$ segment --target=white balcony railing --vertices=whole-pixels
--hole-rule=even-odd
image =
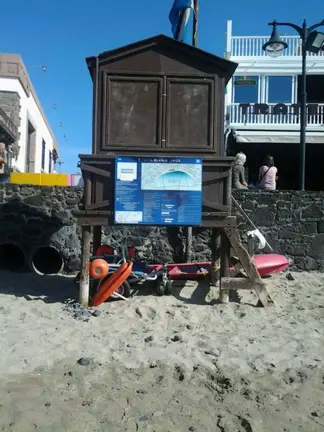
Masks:
[[[300,111],[298,115],[298,109],[296,105],[290,104],[286,104],[287,108],[287,114],[276,114],[274,108],[277,104],[267,104],[268,106],[267,114],[258,114],[254,104],[252,104],[245,110],[237,103],[228,105],[229,124],[254,125],[264,125],[265,127],[268,125],[282,125],[291,126],[300,124]],[[308,114],[307,116],[308,126],[324,126],[324,103],[322,104],[317,104],[317,108],[314,107],[308,108]]]
[[[261,48],[265,43],[269,41],[269,36],[231,36],[231,56],[241,57],[250,56],[267,56],[266,52]],[[301,39],[297,36],[282,36],[282,40],[287,43],[288,47],[282,54],[284,56],[301,56]],[[324,56],[324,51],[320,51],[318,54],[308,53],[309,56]]]

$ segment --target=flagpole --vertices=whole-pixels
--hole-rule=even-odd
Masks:
[[[194,0],[193,4],[194,8],[193,13],[193,26],[192,41],[192,45],[195,47],[199,46],[198,45],[198,20],[199,4],[199,0]],[[191,263],[192,259],[192,227],[188,227],[187,229],[186,236],[186,261]]]
[[[195,47],[199,46],[198,45],[198,22],[199,4],[199,0],[194,0],[194,5],[193,22],[193,26],[192,45]]]

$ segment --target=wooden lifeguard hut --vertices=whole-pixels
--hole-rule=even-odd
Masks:
[[[122,157],[139,158],[198,158],[202,159],[201,214],[200,227],[212,229],[212,255],[215,273],[216,261],[220,259],[221,274],[220,293],[221,301],[227,302],[230,289],[255,288],[260,300],[264,306],[273,304],[251,258],[242,244],[236,229],[236,218],[231,213],[231,168],[234,162],[233,158],[224,156],[224,94],[226,85],[235,71],[237,64],[211,54],[163,35],[159,35],[86,59],[93,83],[93,131],[92,154],[79,154],[80,165],[84,181],[84,194],[80,209],[75,214],[82,229],[82,265],[80,283],[80,302],[87,307],[89,298],[89,264],[91,231],[93,226],[93,252],[101,244],[101,227],[116,224],[115,205],[116,158]],[[229,278],[231,246],[246,272],[246,278]]]

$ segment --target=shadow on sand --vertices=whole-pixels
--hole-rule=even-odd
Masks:
[[[220,304],[219,298],[215,299],[208,300],[211,290],[216,290],[210,286],[209,282],[205,281],[200,281],[195,283],[195,287],[191,294],[189,298],[185,295],[187,290],[187,281],[177,281],[173,288],[173,294],[175,298],[182,301],[187,304],[206,305],[212,306],[216,304]],[[230,291],[230,302],[240,303],[240,297],[238,296],[236,291]],[[218,288],[215,289],[218,291]]]
[[[41,300],[47,303],[55,303],[60,302],[64,303],[66,300],[78,298],[78,286],[73,282],[74,278],[60,275],[48,275],[40,276],[36,274],[28,273],[17,273],[5,271],[0,271],[0,294],[9,295],[26,298],[28,300]]]
[[[55,303],[59,302],[63,303],[69,300],[77,300],[79,295],[79,285],[74,283],[74,276],[54,275],[45,275],[41,276],[33,273],[23,273],[4,271],[0,271],[0,294],[9,295],[26,298],[28,300],[41,300],[47,303]],[[218,288],[213,287],[206,281],[201,281],[197,282],[191,281],[173,281],[172,288],[172,296],[185,304],[203,305],[212,306],[220,303],[218,297]],[[153,282],[148,282],[141,285],[134,285],[131,297],[152,296],[158,296]],[[242,299],[237,291],[230,291],[230,302],[242,304]],[[255,307],[259,307],[259,305],[247,303],[243,303]]]
[[[219,299],[213,298],[209,298],[211,291],[216,289],[211,287],[208,281],[184,281],[177,280],[179,281],[173,281],[172,288],[172,295],[178,300],[185,304],[206,305],[212,306],[216,304],[220,304]],[[152,295],[157,296],[155,286],[153,282],[140,285],[134,290],[134,296],[147,296]],[[236,291],[230,291],[230,302],[240,303],[241,299]]]

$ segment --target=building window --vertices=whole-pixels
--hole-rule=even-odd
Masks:
[[[48,172],[51,173],[52,171],[52,153],[53,152],[49,151],[49,163]]]
[[[268,76],[268,103],[278,104],[279,103],[292,103],[292,98],[293,76]]]
[[[46,152],[45,154],[46,150],[46,144],[43,138],[42,143],[42,151],[41,164],[41,168],[44,172],[45,168],[45,162]]]
[[[234,103],[259,103],[259,76],[233,76],[233,99]]]
[[[324,74],[320,75],[312,75],[307,76],[306,80],[307,100],[308,103],[318,103],[323,104],[324,100]],[[301,100],[301,80],[302,78],[300,74],[297,78],[297,101],[300,102]]]

